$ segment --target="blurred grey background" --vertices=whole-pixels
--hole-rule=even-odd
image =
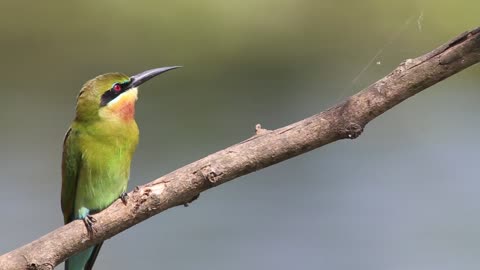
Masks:
[[[136,115],[141,131],[141,140],[133,163],[129,189],[154,179],[179,167],[251,136],[258,122],[266,128],[275,129],[321,111],[386,75],[403,60],[423,54],[463,32],[478,26],[479,1],[343,1],[305,0],[221,1],[88,1],[79,2],[57,1],[1,1],[0,6],[0,127],[0,202],[2,209],[0,228],[0,254],[19,247],[62,225],[60,206],[60,163],[62,138],[73,117],[75,98],[83,83],[96,75],[112,71],[134,74],[150,68],[169,65],[184,65],[183,69],[168,73],[142,87]],[[175,208],[152,218],[107,241],[96,263],[96,269],[362,269],[374,270],[421,269],[477,269],[480,264],[480,189],[478,160],[480,127],[478,117],[480,113],[479,70],[478,65],[454,76],[392,109],[368,125],[364,134],[356,140],[338,142],[205,192],[188,208]]]

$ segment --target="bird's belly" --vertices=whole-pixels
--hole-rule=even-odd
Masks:
[[[118,199],[121,193],[126,191],[130,172],[131,152],[121,147],[106,147],[97,146],[95,151],[91,151],[85,150],[82,156],[82,163],[79,175],[75,204],[75,214],[76,218],[83,218],[85,215],[94,213],[102,210]]]

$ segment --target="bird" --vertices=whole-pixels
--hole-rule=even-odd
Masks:
[[[65,224],[78,219],[83,220],[89,233],[93,233],[96,220],[91,215],[97,213],[106,208],[119,198],[126,204],[128,197],[126,191],[130,173],[130,166],[132,158],[139,140],[139,130],[135,120],[135,105],[140,85],[160,74],[180,67],[179,65],[146,70],[132,77],[121,73],[108,73],[95,77],[84,84],[77,97],[75,117],[64,138],[61,169],[62,169],[61,207]],[[91,270],[93,266],[103,242],[70,256],[65,263],[65,270]]]

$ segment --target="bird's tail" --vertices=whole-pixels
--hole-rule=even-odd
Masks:
[[[102,242],[97,245],[89,248],[72,256],[65,261],[65,270],[91,270],[101,247],[103,243],[104,242]]]

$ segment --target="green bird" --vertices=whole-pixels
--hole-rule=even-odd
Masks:
[[[97,77],[87,82],[82,88],[77,97],[76,116],[65,136],[63,147],[61,205],[65,224],[77,219],[83,219],[89,232],[93,234],[93,225],[95,221],[90,215],[98,212],[106,208],[120,197],[126,203],[126,192],[130,171],[130,164],[139,139],[139,131],[134,118],[135,108],[135,103],[137,99],[138,86],[158,75],[178,67],[177,66],[152,69],[130,77],[120,73],[108,73]],[[92,268],[103,242],[74,255],[65,261],[65,270],[88,270]]]

